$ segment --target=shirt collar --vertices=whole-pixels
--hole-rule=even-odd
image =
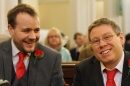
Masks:
[[[19,52],[20,52],[16,46],[15,45],[12,39],[11,41],[12,49],[12,53],[13,57],[17,55],[18,53]]]

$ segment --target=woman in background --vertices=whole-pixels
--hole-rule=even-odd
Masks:
[[[62,56],[62,62],[71,62],[72,60],[69,50],[64,47],[63,48],[62,41],[61,34],[59,30],[57,28],[53,27],[54,28],[50,29],[45,39],[44,44],[60,52]]]

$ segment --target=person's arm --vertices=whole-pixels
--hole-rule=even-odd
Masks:
[[[64,84],[63,74],[61,64],[61,55],[59,54],[56,59],[55,62],[53,73],[52,77],[51,86],[63,86]]]

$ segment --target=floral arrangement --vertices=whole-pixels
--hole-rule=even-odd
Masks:
[[[40,60],[42,57],[43,59],[44,53],[42,50],[36,49],[35,49],[34,53],[35,57],[34,64],[35,65],[37,60]]]
[[[129,70],[128,68],[128,73],[127,78],[130,74],[130,59],[128,59],[128,66]]]

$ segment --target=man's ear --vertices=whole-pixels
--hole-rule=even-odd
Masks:
[[[125,41],[125,38],[123,33],[120,33],[120,40],[122,45],[124,45]]]
[[[8,30],[10,35],[12,36],[14,33],[14,29],[9,23],[8,26]]]

